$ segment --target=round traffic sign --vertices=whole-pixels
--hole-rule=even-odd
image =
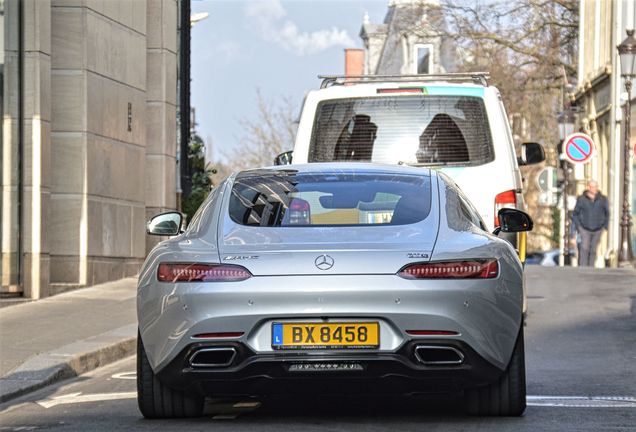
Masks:
[[[592,139],[589,135],[582,133],[575,133],[567,136],[563,143],[563,150],[565,158],[569,161],[576,164],[583,164],[589,162],[594,152],[594,143]]]

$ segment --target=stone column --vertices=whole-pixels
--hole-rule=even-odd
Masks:
[[[20,106],[21,102],[20,85],[21,76],[20,65],[20,43],[19,39],[20,25],[19,0],[9,0],[4,3],[4,14],[2,31],[4,56],[2,106],[2,203],[1,209],[2,217],[1,233],[2,259],[2,283],[1,292],[17,294],[22,291],[20,274],[20,214],[19,207],[21,182],[20,169]]]
[[[24,50],[23,101],[24,105],[23,162],[23,208],[22,212],[23,258],[23,281],[24,295],[35,299],[49,295],[49,247],[48,230],[50,206],[51,104],[50,76],[51,64],[51,31],[50,0],[24,0]]]
[[[150,218],[153,214],[176,209],[176,111],[177,47],[177,21],[178,17],[176,0],[148,0],[147,7],[147,109],[146,182],[146,219]],[[146,247],[147,251],[157,243],[157,239],[148,237]]]
[[[51,227],[52,263],[51,277],[58,291],[70,286],[91,285],[136,274],[144,255],[146,107],[146,4],[145,0],[90,2],[79,0],[53,0],[53,59],[52,82],[54,100],[53,111],[53,186]]]

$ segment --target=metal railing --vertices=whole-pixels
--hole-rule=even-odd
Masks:
[[[411,75],[354,75],[350,76],[338,75],[319,75],[318,78],[323,80],[320,87],[322,89],[336,85],[367,83],[396,82],[431,82],[435,81],[456,82],[471,82],[479,85],[488,86],[489,72],[468,72],[466,73],[423,74]]]

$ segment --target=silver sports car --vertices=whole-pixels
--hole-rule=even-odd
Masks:
[[[303,392],[424,393],[463,392],[469,413],[484,415],[521,415],[526,407],[523,325],[525,301],[523,268],[511,244],[486,231],[478,213],[449,177],[430,169],[367,164],[335,163],[277,167],[239,172],[215,188],[184,231],[180,213],[156,215],[148,224],[149,234],[176,236],[159,244],[148,256],[139,278],[137,306],[139,324],[137,385],[139,408],[148,418],[200,416],[205,396],[252,395]],[[527,231],[533,227],[528,215],[515,209],[502,209],[499,214],[501,232]]]

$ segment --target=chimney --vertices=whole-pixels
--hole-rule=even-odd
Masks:
[[[355,76],[364,74],[364,50],[360,49],[347,48],[345,51],[345,76]]]

